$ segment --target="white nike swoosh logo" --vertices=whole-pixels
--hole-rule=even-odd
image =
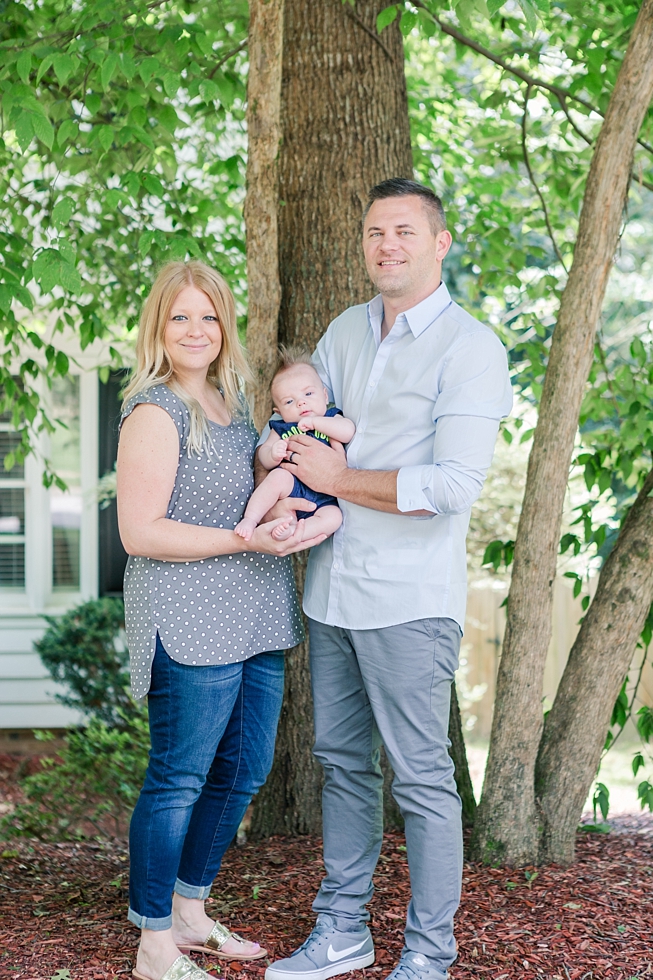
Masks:
[[[341,951],[335,951],[331,945],[329,947],[327,951],[327,957],[330,962],[336,962],[357,951],[365,944],[366,940],[365,938],[363,941],[358,944]]]

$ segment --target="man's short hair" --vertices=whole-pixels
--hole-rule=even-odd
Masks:
[[[413,196],[418,196],[421,200],[434,236],[446,229],[446,217],[441,199],[429,188],[422,184],[405,178],[394,177],[383,181],[372,187],[368,194],[368,199],[363,212],[363,223],[366,218],[372,205],[376,201],[394,197]]]

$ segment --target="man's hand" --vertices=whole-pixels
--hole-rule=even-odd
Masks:
[[[281,465],[313,490],[337,496],[339,482],[346,474],[348,469],[345,451],[340,443],[335,442],[330,446],[309,436],[293,436],[288,441],[288,460]]]

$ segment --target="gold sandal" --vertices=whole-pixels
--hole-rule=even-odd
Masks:
[[[181,954],[173,963],[160,979],[163,980],[217,980],[195,965],[191,959],[187,956]],[[151,980],[133,968],[132,975],[137,980]]]
[[[229,939],[233,938],[242,943],[250,941],[229,930],[220,923],[216,921],[204,944],[196,944],[176,943],[180,949],[215,955],[220,958],[233,961],[242,961],[263,959],[267,954],[267,950],[259,946],[258,952],[249,954],[223,952],[222,948]]]

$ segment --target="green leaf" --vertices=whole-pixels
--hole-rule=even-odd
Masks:
[[[75,203],[69,198],[62,198],[57,203],[53,209],[52,214],[52,220],[56,227],[62,227],[68,224],[75,210]]]
[[[62,260],[59,267],[59,284],[68,292],[75,294],[81,293],[82,289],[82,280],[76,268],[69,262]]]
[[[154,75],[160,71],[160,65],[159,60],[153,57],[148,57],[141,62],[138,69],[139,74],[143,83],[147,86]]]
[[[393,4],[380,12],[377,16],[376,25],[377,33],[381,33],[385,28],[395,20],[399,12],[397,4]]]
[[[164,190],[159,178],[152,174],[147,174],[142,177],[142,182],[148,192],[154,196],[161,198],[164,196]]]
[[[38,69],[36,79],[36,85],[39,84],[44,74],[49,70],[53,63],[53,55],[47,55],[41,62]]]
[[[44,116],[34,114],[32,120],[34,132],[38,139],[48,147],[48,149],[52,149],[54,143],[55,133],[54,129],[50,121]]]
[[[11,308],[13,299],[13,295],[10,289],[4,285],[0,285],[0,310],[5,314],[7,314]]]
[[[642,752],[637,752],[634,756],[632,762],[632,766],[633,776],[636,777],[638,772],[640,768],[644,767],[645,761]]]
[[[61,252],[54,249],[44,249],[38,256],[33,265],[32,272],[43,292],[51,292],[57,285],[65,290],[74,294],[82,292],[82,280],[74,265],[63,256]]]
[[[204,80],[199,87],[199,93],[202,100],[206,103],[213,102],[219,96],[219,89],[217,84],[211,80]]]
[[[110,126],[101,126],[98,135],[98,140],[105,154],[110,149],[113,143],[115,132],[114,128]]]
[[[65,239],[60,238],[58,242],[59,253],[66,261],[72,265],[75,266],[77,259],[76,250],[73,244]]]
[[[127,52],[123,52],[121,55],[121,63],[122,72],[127,80],[127,81],[131,81],[137,71],[136,64],[131,54]]]
[[[164,74],[163,79],[164,90],[169,98],[173,98],[178,92],[181,82],[179,75],[174,72],[169,71]]]
[[[144,232],[139,236],[138,245],[138,249],[141,257],[145,257],[148,253],[154,240],[154,233],[150,232]]]
[[[411,12],[403,12],[402,15],[400,25],[401,31],[404,36],[408,36],[416,25],[418,20],[417,15]]]
[[[506,0],[487,0],[487,6],[490,17],[494,16],[501,8],[504,4]]]
[[[120,64],[120,59],[118,54],[114,52],[110,52],[104,61],[101,68],[100,77],[101,83],[104,90],[108,88]]]
[[[91,116],[94,116],[98,111],[102,103],[102,100],[100,95],[96,93],[88,93],[85,98],[85,104],[87,109]]]
[[[537,26],[537,16],[536,9],[530,1],[531,0],[517,0],[518,3],[524,14],[527,26],[531,33],[535,33]]]
[[[33,113],[24,112],[19,117],[15,125],[15,132],[16,138],[23,153],[27,150],[32,140],[34,133],[33,119],[35,118]]]
[[[67,376],[69,369],[69,357],[62,351],[58,351],[55,358],[55,369],[56,373],[62,376]]]
[[[169,133],[174,134],[180,121],[174,108],[169,104],[165,104],[158,109],[157,119],[158,123],[164,127]]]
[[[52,62],[57,79],[60,85],[64,85],[75,69],[76,65],[76,59],[67,54],[62,53],[56,54],[52,57]]]
[[[594,814],[594,820],[596,824],[596,813],[597,807],[599,808],[604,822],[605,821],[609,812],[610,800],[610,793],[608,787],[604,784],[600,782],[597,782],[592,802]]]
[[[26,84],[29,82],[29,78],[32,66],[32,57],[30,51],[23,51],[16,62],[16,71],[21,80]]]
[[[67,143],[72,143],[76,141],[79,131],[79,127],[76,121],[68,119],[65,119],[60,125],[57,131],[57,142],[59,147],[62,148]]]

